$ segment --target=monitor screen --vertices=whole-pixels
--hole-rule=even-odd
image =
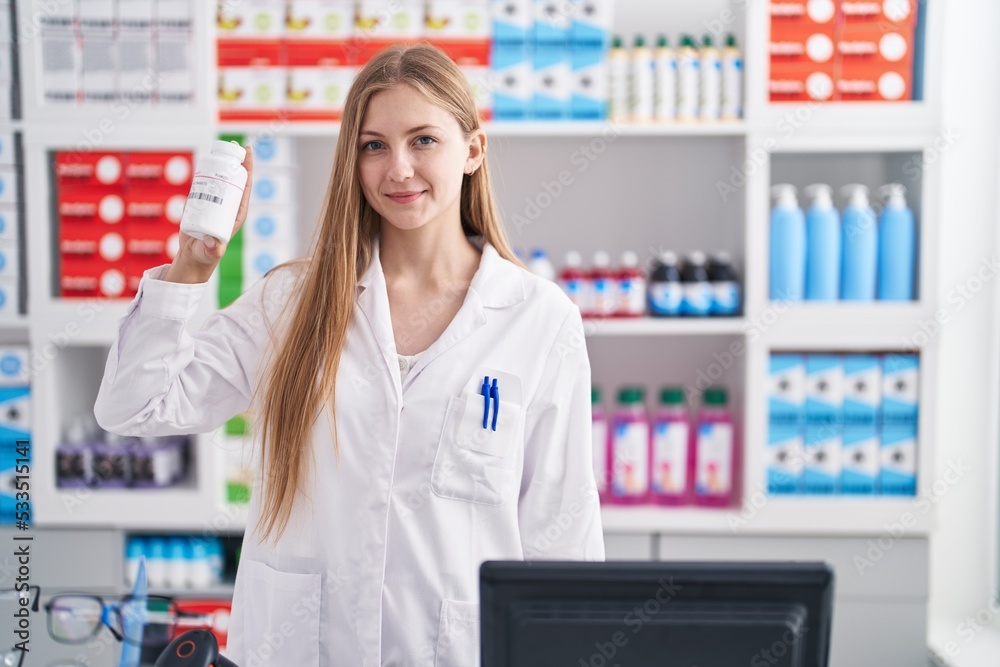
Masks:
[[[827,667],[833,602],[833,570],[825,563],[782,562],[766,563],[705,562],[630,562],[486,561],[480,568],[481,667],[734,667]]]

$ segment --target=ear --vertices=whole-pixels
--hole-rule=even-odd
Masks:
[[[481,128],[477,128],[472,134],[469,140],[469,153],[465,163],[464,170],[465,174],[470,175],[480,167],[486,156],[487,141],[485,131]]]

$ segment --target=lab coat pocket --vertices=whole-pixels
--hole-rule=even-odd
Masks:
[[[493,406],[487,416],[487,428],[483,428],[484,400],[482,396],[466,394],[449,400],[444,424],[438,445],[432,475],[431,485],[434,492],[442,497],[495,506],[501,505],[509,499],[513,490],[517,457],[518,430],[521,422],[521,407],[510,402],[501,404],[497,413],[497,430],[492,430]]]
[[[319,667],[319,635],[322,586],[320,574],[287,573],[276,570],[263,563],[243,558],[239,567],[245,568],[243,580],[244,612],[244,636],[245,656],[255,655],[262,661],[257,663],[263,666],[285,667],[290,665]]]
[[[479,605],[475,603],[444,599],[441,604],[438,635],[435,653],[435,667],[477,667],[480,663],[480,628]]]

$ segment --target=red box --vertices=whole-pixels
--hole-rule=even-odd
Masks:
[[[781,34],[788,29],[808,29],[829,30],[831,35],[837,18],[837,3],[833,0],[771,0],[770,7],[772,38],[776,33]]]
[[[871,24],[884,26],[888,28],[893,27],[912,26],[916,24],[918,11],[917,0],[840,0],[840,13],[843,24]]]
[[[880,69],[864,65],[854,66],[844,62],[837,85],[839,98],[844,101],[865,101],[886,102],[907,101],[912,98],[912,67],[887,67]]]
[[[67,222],[74,223],[90,223],[103,225],[112,225],[120,223],[125,218],[125,201],[121,194],[113,191],[102,191],[96,188],[60,187],[57,199],[57,213],[61,225]]]
[[[70,185],[93,186],[116,188],[122,185],[125,177],[124,172],[125,157],[119,152],[81,152],[61,151],[56,154],[55,162],[56,180],[59,185]]]
[[[822,31],[803,31],[789,32],[783,37],[777,38],[773,37],[769,44],[770,60],[772,64],[779,63],[834,63],[836,55],[835,33],[832,29],[829,33]]]
[[[123,263],[113,264],[94,259],[69,255],[63,256],[60,274],[60,294],[64,297],[91,297],[125,298],[134,296],[135,292],[127,288]]]
[[[183,190],[164,188],[135,188],[131,187],[126,190],[124,197],[125,207],[125,220],[147,223],[170,223],[176,228],[180,223],[189,190]]]
[[[770,101],[775,102],[806,101],[824,102],[838,99],[836,92],[836,68],[833,62],[827,63],[772,63],[769,84]]]
[[[837,52],[843,64],[855,67],[863,65],[881,70],[888,68],[912,68],[914,36],[913,29],[885,30],[878,26],[853,24],[844,26],[838,31],[837,44]]]
[[[286,43],[286,54],[288,69],[288,79],[285,101],[289,117],[295,120],[341,120],[347,93],[357,72],[356,60],[357,48],[353,43],[342,41],[303,41]]]
[[[281,116],[285,101],[287,78],[286,62],[284,45],[277,41],[226,41],[218,44],[218,81],[217,90],[220,120],[266,120]]]
[[[189,189],[193,176],[193,162],[191,153],[132,152],[125,155],[125,175],[129,186],[169,187]]]

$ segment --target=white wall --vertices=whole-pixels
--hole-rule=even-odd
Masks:
[[[996,34],[1000,19],[1000,4],[993,0],[967,0],[963,2],[945,2],[942,146],[953,135],[953,143],[943,150],[941,206],[938,218],[941,228],[939,304],[949,312],[949,319],[941,331],[936,459],[937,479],[941,479],[951,463],[960,461],[970,468],[957,483],[949,487],[939,502],[938,525],[931,543],[931,611],[939,619],[933,634],[952,638],[962,648],[975,640],[958,625],[964,617],[986,608],[996,577],[997,504],[996,491],[1000,478],[997,468],[1000,344],[997,320],[999,276],[992,275],[976,295],[960,306],[957,288],[972,279],[986,259],[997,257],[997,228],[1000,211],[998,166],[1000,162],[1000,87],[996,73],[1000,70],[1000,43]]]

